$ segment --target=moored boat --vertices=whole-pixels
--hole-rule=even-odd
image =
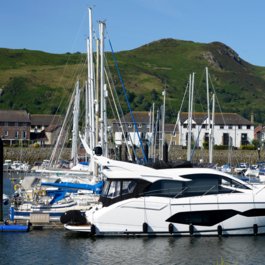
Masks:
[[[15,221],[19,221],[26,220],[32,223],[46,223],[55,222],[60,223],[60,216],[69,210],[78,210],[83,212],[90,208],[93,205],[98,203],[99,193],[101,189],[101,183],[93,184],[81,183],[61,182],[59,177],[51,182],[52,178],[44,179],[45,178],[34,177],[26,177],[21,183],[16,185],[14,196],[11,200],[10,213],[10,220]],[[78,181],[76,177],[74,181]],[[46,181],[50,179],[50,183]]]
[[[107,168],[102,173],[107,177],[99,200],[101,204],[93,206],[90,210],[86,211],[85,218],[78,218],[84,214],[77,212],[73,218],[63,218],[65,228],[72,231],[86,232],[98,236],[122,236],[161,235],[166,236],[203,235],[207,236],[218,235],[253,235],[265,233],[265,185],[252,185],[228,174],[213,169],[201,168],[182,168],[157,170],[138,165],[122,162],[108,160]]]

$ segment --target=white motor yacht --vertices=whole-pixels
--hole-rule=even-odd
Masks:
[[[61,220],[66,229],[73,231],[86,232],[96,236],[151,236],[155,235],[170,236],[200,235],[204,236],[223,235],[256,235],[265,233],[265,185],[251,185],[229,174],[212,169],[204,168],[187,168],[165,169],[158,170],[134,164],[106,159],[98,157],[98,162],[106,168],[102,171],[106,178],[100,198],[100,203],[84,213],[76,211],[74,216],[66,212]]]

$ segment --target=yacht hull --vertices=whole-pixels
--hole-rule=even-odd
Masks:
[[[199,196],[175,199],[156,197],[147,197],[135,198],[119,202],[109,206],[97,210],[92,208],[91,210],[86,212],[87,220],[93,225],[65,225],[65,228],[72,231],[85,232],[98,236],[203,236],[250,235],[265,234],[265,198],[256,194],[254,202],[252,194],[232,194],[229,196],[225,195],[219,195]]]

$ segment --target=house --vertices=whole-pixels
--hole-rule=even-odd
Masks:
[[[148,133],[149,135],[151,131],[150,128],[150,119],[149,112],[139,111],[135,111],[137,112],[133,112],[134,121],[130,113],[128,113],[122,117],[121,118],[121,124],[118,120],[114,120],[112,123],[112,129],[114,136],[114,141],[116,145],[121,145],[124,140],[124,136],[128,141],[129,145],[133,145],[138,146],[140,145],[139,137],[142,139],[148,139]],[[124,135],[123,133],[124,130]]]
[[[264,147],[265,139],[265,126],[261,125],[260,125],[256,127],[254,133],[254,137],[259,143],[259,145]]]
[[[31,127],[30,132],[32,141],[39,143],[41,146],[46,145],[54,145],[56,141],[60,131],[62,125],[63,119],[61,115],[57,115],[37,114],[32,114],[30,115],[31,123]]]
[[[254,138],[254,123],[235,113],[216,113],[215,118],[214,127],[212,131],[214,135],[214,144],[217,145],[233,146],[239,148],[243,145],[251,144],[251,143]],[[150,126],[151,122],[151,118],[149,112],[139,111],[133,113],[135,125],[129,112],[123,117],[121,118],[121,122],[114,120],[112,125],[113,129],[115,144],[117,145],[121,144],[124,140],[122,129],[124,130],[124,134],[130,146],[133,144],[139,146],[140,144],[138,134],[145,141],[151,140],[152,131]],[[179,119],[177,126],[173,124],[165,124],[164,130],[165,132],[165,141],[169,144],[183,146],[187,146],[188,132],[188,113],[182,112]],[[203,147],[203,144],[208,142],[209,133],[207,113],[199,112],[195,112],[192,116],[192,141],[198,147]],[[156,139],[157,144],[161,142],[161,123],[159,120],[154,127],[157,130]]]
[[[170,143],[170,144],[176,146],[174,145],[179,145],[179,134],[178,127],[174,124],[165,124],[164,128],[165,132],[165,142]]]
[[[4,144],[10,145],[19,144],[28,144],[30,140],[30,115],[24,110],[0,110],[0,135],[2,139]]]
[[[254,124],[250,121],[235,113],[215,113],[214,120],[214,126],[212,131],[214,136],[214,145],[220,145],[233,146],[239,148],[243,145],[250,144],[254,138]],[[204,142],[208,142],[209,135],[208,120],[207,113],[201,113],[197,112],[192,114],[192,128],[191,130],[192,140],[196,145],[198,147],[202,147]],[[187,146],[188,132],[188,113],[181,113],[178,126],[179,130],[179,143],[183,146]]]
[[[152,136],[151,119],[150,112],[144,111],[135,111],[133,113],[134,121],[131,115],[132,114],[128,113],[121,118],[121,123],[117,120],[113,120],[112,124],[112,128],[114,136],[114,140],[116,145],[120,145],[124,140],[124,136],[127,140],[129,145],[140,146],[140,142],[139,137],[144,141],[150,141]],[[172,145],[179,145],[178,139],[179,139],[177,130],[172,134],[174,130],[175,126],[174,124],[165,124],[164,130],[165,134],[165,141],[168,143],[172,142]],[[161,122],[156,122],[155,120],[154,131],[156,131],[156,139],[157,145],[161,140]],[[125,133],[123,134],[122,129]]]

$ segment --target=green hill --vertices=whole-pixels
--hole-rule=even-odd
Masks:
[[[196,105],[195,111],[206,111],[205,67],[209,67],[210,82],[215,89],[219,105],[223,112],[236,112],[249,119],[252,111],[256,121],[262,123],[265,119],[265,110],[263,89],[265,85],[265,68],[252,65],[240,58],[236,52],[224,44],[217,42],[207,44],[169,39],[163,39],[143,46],[133,50],[120,52],[115,54],[122,77],[128,93],[128,97],[134,110],[149,110],[152,102],[156,102],[156,107],[161,103],[162,91],[165,87],[167,91],[167,103],[166,107],[168,120],[175,121],[177,112],[180,108],[189,76],[192,72],[196,72],[194,101]],[[0,109],[25,109],[32,113],[55,113],[59,107],[59,112],[64,113],[68,100],[78,77],[83,85],[86,74],[86,55],[78,53],[72,54],[50,54],[39,51],[0,49]],[[125,112],[128,111],[122,94],[122,90],[111,53],[106,53],[107,65],[108,66]],[[187,110],[187,102],[182,110]],[[220,112],[218,105],[215,111]]]

